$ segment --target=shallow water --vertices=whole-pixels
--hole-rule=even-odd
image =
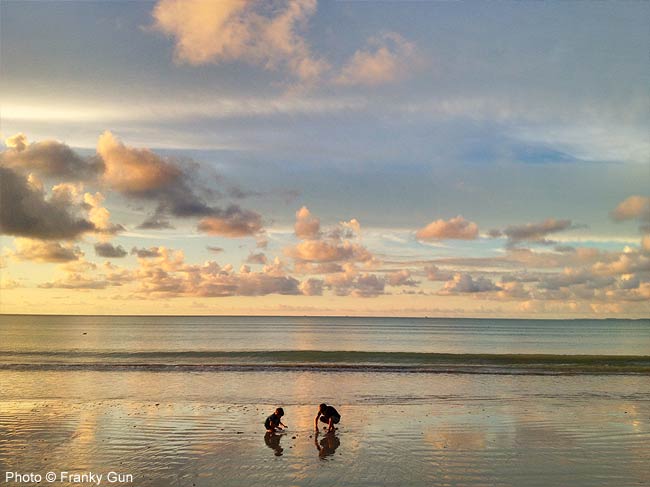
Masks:
[[[1,371],[0,376],[0,470],[125,472],[134,475],[135,485],[398,485],[611,486],[646,485],[650,474],[650,378],[591,376],[568,377],[369,373],[263,372],[180,373],[176,372],[63,372]],[[342,414],[340,428],[332,438],[322,434],[315,440],[312,430],[316,404],[322,401],[333,403]],[[284,405],[289,434],[266,439],[262,421],[278,405]]]

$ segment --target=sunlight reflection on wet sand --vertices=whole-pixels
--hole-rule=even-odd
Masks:
[[[133,473],[137,485],[322,485],[529,485],[552,486],[642,485],[650,476],[650,378],[592,378],[410,376],[402,374],[320,373],[195,373],[16,372],[2,371],[0,375],[0,470],[37,471],[59,470]],[[313,422],[317,403],[334,399],[344,419],[334,435],[314,435]],[[274,409],[273,397],[285,407],[288,431],[281,435],[266,435],[261,422]]]

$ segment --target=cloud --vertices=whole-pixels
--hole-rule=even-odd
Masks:
[[[98,138],[97,151],[105,164],[104,182],[127,197],[158,202],[156,213],[140,225],[146,228],[164,228],[168,221],[162,216],[169,214],[179,217],[208,216],[219,210],[208,205],[198,193],[203,190],[194,183],[190,174],[190,169],[197,169],[196,165],[185,168],[175,161],[161,157],[149,149],[129,147],[125,145],[107,130]]]
[[[358,236],[361,232],[361,227],[360,222],[355,218],[350,219],[352,220],[347,221],[343,221],[339,222],[339,225],[353,234]]]
[[[449,239],[472,240],[478,238],[479,231],[478,226],[474,223],[466,220],[460,215],[447,221],[441,219],[431,222],[425,227],[417,231],[416,236],[417,240],[429,241],[436,240]]]
[[[159,257],[162,255],[160,249],[157,247],[152,247],[148,249],[142,248],[133,247],[130,251],[131,255],[135,255],[139,258],[148,258]]]
[[[257,213],[250,210],[243,209],[236,205],[232,205],[224,210],[214,210],[212,215],[204,218],[199,221],[197,228],[200,231],[215,236],[234,237],[232,238],[240,237],[253,236],[263,231],[263,226],[261,216]]]
[[[95,271],[98,265],[93,262],[87,261],[82,254],[79,259],[61,263],[58,267],[61,270],[67,273],[86,273]]]
[[[385,282],[384,279],[372,274],[362,274],[356,278],[353,289],[352,289],[350,294],[355,297],[362,297],[366,298],[375,297],[384,293]]]
[[[567,268],[561,273],[544,276],[537,285],[538,289],[557,290],[569,287],[581,285],[590,289],[600,289],[609,286],[615,282],[615,278],[608,276],[597,276],[585,269],[577,269]]]
[[[118,224],[114,224],[110,222],[110,213],[102,204],[105,198],[102,194],[97,192],[97,194],[85,193],[83,199],[84,203],[88,208],[88,218],[95,227],[97,233],[101,236],[108,237],[126,229],[123,226]]]
[[[13,149],[18,152],[24,151],[27,148],[28,144],[26,135],[23,133],[18,133],[13,136],[9,137],[5,140],[5,144],[7,148]]]
[[[183,252],[175,251],[159,246],[157,257],[139,260],[139,267],[134,274],[139,286],[137,292],[141,295],[157,298],[162,297],[177,297],[186,296],[209,297],[244,296],[259,296],[271,294],[292,295],[301,295],[298,280],[284,274],[282,263],[278,260],[264,267],[261,272],[252,272],[248,266],[243,266],[238,273],[230,265],[222,266],[212,260],[200,265],[185,264]]]
[[[120,245],[114,246],[109,243],[96,243],[94,247],[96,255],[107,258],[121,258],[127,256],[128,252]]]
[[[133,271],[128,269],[122,268],[110,262],[104,262],[102,268],[103,266],[103,271],[102,278],[106,280],[113,286],[120,286],[127,283],[134,281],[135,277]]]
[[[5,143],[8,149],[0,153],[0,165],[11,168],[23,173],[34,172],[43,177],[64,179],[68,181],[93,180],[103,172],[103,163],[96,159],[84,159],[77,154],[67,145],[56,141],[50,140],[29,144],[25,135],[21,133],[6,139]]]
[[[559,252],[541,251],[519,247],[507,247],[504,254],[493,257],[449,257],[423,261],[414,261],[412,265],[425,264],[425,272],[431,271],[430,280],[439,281],[449,280],[455,272],[459,272],[468,267],[482,270],[486,272],[507,272],[514,269],[553,269],[579,266],[588,266],[598,262],[608,263],[617,260],[620,252],[605,251],[590,247],[577,247],[571,252]],[[437,266],[442,266],[446,269],[441,269]]]
[[[417,56],[415,45],[396,33],[392,32],[369,39],[367,48],[356,51],[349,61],[342,69],[338,77],[334,80],[336,84],[349,85],[363,85],[370,86],[390,83],[408,77],[421,63]]]
[[[341,264],[334,262],[317,263],[300,261],[296,261],[294,264],[294,272],[301,274],[327,274],[341,272],[344,270]]]
[[[177,161],[163,158],[148,149],[128,147],[121,142],[110,132],[104,132],[99,138],[97,150],[105,163],[104,181],[114,189],[121,192],[127,197],[158,202],[155,213],[147,218],[138,228],[157,229],[171,228],[167,215],[178,217],[203,217],[198,226],[199,231],[214,235],[233,237],[253,235],[262,231],[261,216],[253,211],[242,209],[235,204],[224,209],[210,205],[204,200],[203,195],[213,196],[214,191],[203,187],[192,176],[199,168],[197,164],[186,163],[184,167]]]
[[[623,276],[622,275],[618,286],[622,289],[637,289],[640,287],[641,283],[639,276],[632,274],[627,274]]]
[[[508,239],[510,246],[521,242],[528,242],[544,244],[551,244],[555,242],[546,238],[549,234],[556,233],[566,230],[577,228],[571,221],[566,219],[562,220],[558,220],[549,218],[541,222],[535,223],[530,223],[523,225],[514,225],[506,227],[502,232],[496,231],[492,231],[492,236],[505,235]]]
[[[38,285],[39,288],[48,289],[59,288],[59,289],[82,290],[95,290],[104,289],[111,285],[109,281],[101,279],[97,279],[79,274],[69,274],[64,278]]]
[[[22,286],[19,282],[7,276],[4,275],[0,277],[0,289],[6,289],[4,290],[21,288]]]
[[[525,266],[529,268],[555,268],[572,267],[580,265],[589,265],[599,262],[611,262],[618,259],[618,253],[605,251],[589,247],[577,247],[571,252],[541,252],[526,248],[511,247],[507,249],[504,260],[511,263],[516,266]]]
[[[92,222],[78,215],[82,210],[81,206],[76,206],[64,190],[54,191],[50,200],[46,200],[43,192],[33,187],[27,179],[9,169],[0,167],[0,234],[51,240],[66,239],[75,239],[84,233],[98,230]]]
[[[507,249],[507,256],[490,259],[473,259],[480,263],[486,275],[501,275],[501,281],[498,285],[487,277],[476,277],[461,271],[456,273],[437,294],[443,295],[474,294],[482,299],[493,300],[524,300],[531,305],[538,302],[572,303],[576,306],[594,307],[602,311],[608,306],[620,306],[619,313],[623,310],[621,303],[643,302],[650,289],[650,257],[641,249],[628,247],[622,252],[603,251],[593,248],[578,247],[565,252],[537,252],[529,249],[515,248]],[[472,261],[467,259],[443,259],[445,265],[472,265]],[[525,269],[514,272],[504,272],[497,264],[507,262]],[[548,271],[552,269],[564,267],[560,272]],[[534,273],[527,270],[535,268],[543,270]],[[439,269],[434,268],[434,277],[442,277],[437,275]]]
[[[637,195],[634,195],[629,197],[617,205],[617,206],[611,213],[611,217],[616,221],[623,221],[633,219],[637,219],[646,223],[650,223],[650,197],[646,197]]]
[[[136,227],[138,229],[152,230],[167,229],[172,229],[174,228],[168,220],[162,218],[156,217],[155,215],[148,218]]]
[[[502,281],[499,285],[500,289],[497,293],[497,298],[504,300],[517,300],[530,299],[531,295],[530,293],[521,282],[517,281],[513,281],[505,282]]]
[[[306,40],[299,33],[316,11],[317,0],[292,0],[270,9],[264,2],[231,0],[222,0],[217,2],[202,0],[160,0],[153,8],[154,28],[173,37],[175,41],[175,57],[177,61],[195,65],[239,61],[274,71],[284,70],[300,80],[307,81],[318,79],[329,67],[327,62],[314,56]]]
[[[451,294],[480,293],[501,290],[501,287],[497,286],[489,279],[481,277],[475,279],[470,275],[466,273],[456,273],[450,281],[446,282],[443,288],[439,293],[444,295]]]
[[[416,287],[419,283],[411,278],[411,273],[407,270],[399,270],[388,274],[386,277],[386,283],[392,286],[403,286]]]
[[[267,264],[267,258],[265,254],[263,253],[252,253],[247,257],[246,262],[250,264],[258,264],[262,265]]]
[[[20,260],[25,260],[43,263],[61,263],[79,260],[84,254],[78,247],[70,244],[62,244],[58,242],[47,242],[24,238],[16,238],[15,243],[16,251],[11,253],[11,256]]]
[[[302,294],[308,296],[321,296],[323,293],[323,280],[311,278],[304,281],[299,285],[299,289]]]
[[[385,284],[385,279],[369,273],[360,273],[353,263],[346,263],[342,266],[343,272],[327,275],[324,282],[325,287],[333,290],[336,295],[341,296],[366,297],[375,297],[384,293]]]
[[[320,238],[320,219],[312,215],[307,207],[304,206],[296,212],[296,221],[294,227],[295,235],[301,239],[316,239]]]
[[[94,290],[98,290],[120,286],[134,281],[134,273],[127,269],[121,268],[107,261],[100,267],[93,263],[82,258],[77,261],[66,263],[58,267],[62,273],[61,277],[49,282],[42,283],[37,287],[45,289]]]
[[[175,165],[163,159],[148,149],[143,149],[127,147],[110,132],[106,131],[99,138],[97,145],[97,152],[101,157],[105,164],[104,180],[115,190],[133,195],[146,195],[178,183],[183,179],[183,171]]]
[[[642,237],[641,244],[641,249],[645,252],[650,253],[650,235],[645,235]]]
[[[331,266],[343,262],[362,262],[368,264],[372,262],[375,257],[361,244],[344,239],[355,238],[360,229],[360,224],[355,218],[347,222],[340,222],[339,225],[325,232],[321,231],[319,218],[313,216],[309,210],[303,206],[296,214],[296,222],[294,228],[296,236],[302,240],[296,245],[283,249],[286,255],[296,260],[298,271],[303,273],[313,270],[319,273],[333,272]],[[330,268],[326,270],[323,264],[329,264]]]
[[[372,255],[366,248],[361,245],[347,241],[341,243],[316,240],[308,240],[301,242],[285,251],[287,255],[301,261],[321,263],[331,262],[350,261],[367,262],[372,260]]]
[[[594,273],[601,275],[612,275],[617,276],[641,272],[646,273],[650,276],[650,256],[643,252],[632,251],[619,254],[615,260],[601,261],[595,262],[591,268]]]
[[[453,275],[451,272],[442,270],[434,264],[429,266],[425,267],[425,272],[428,280],[433,281],[448,281],[452,279]]]

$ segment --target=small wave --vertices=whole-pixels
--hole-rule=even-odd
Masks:
[[[71,350],[67,351],[0,351],[0,370],[94,370],[99,371],[122,370],[175,371],[306,371],[349,372],[434,373],[539,375],[614,374],[633,374],[650,375],[650,356],[583,355],[505,354],[463,354],[396,352],[330,351],[307,350],[275,351],[88,351]]]

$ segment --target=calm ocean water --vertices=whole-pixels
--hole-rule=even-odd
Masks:
[[[199,370],[296,369],[403,371],[407,372],[510,373],[650,373],[650,320],[529,320],[297,317],[19,316],[0,316],[0,368],[123,369],[127,368]]]

